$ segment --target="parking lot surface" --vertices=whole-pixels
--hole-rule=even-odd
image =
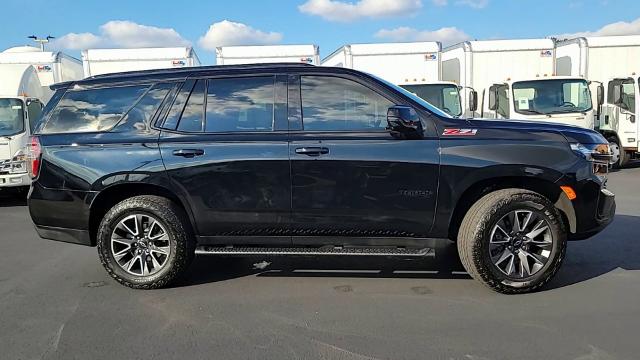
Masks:
[[[406,359],[639,359],[638,324],[640,320],[640,164],[611,174],[608,187],[617,194],[617,218],[604,232],[589,240],[570,243],[566,260],[555,281],[537,294],[507,296],[493,293],[463,273],[454,244],[441,244],[433,258],[411,260],[350,257],[340,258],[235,258],[197,257],[187,278],[168,290],[134,291],[113,282],[100,265],[95,249],[39,239],[33,229],[25,202],[0,193],[0,359]]]

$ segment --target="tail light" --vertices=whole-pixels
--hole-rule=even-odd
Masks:
[[[32,136],[27,147],[28,153],[28,159],[29,165],[28,167],[31,178],[34,179],[38,176],[40,168],[41,156],[41,147],[40,142],[37,136]]]

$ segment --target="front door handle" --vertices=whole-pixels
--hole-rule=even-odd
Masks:
[[[295,152],[298,154],[310,156],[317,156],[324,155],[329,153],[329,149],[325,147],[303,147],[299,148],[296,148]]]
[[[174,156],[178,156],[188,158],[192,158],[196,156],[201,156],[205,153],[203,149],[180,149],[178,150],[174,150],[173,153]]]

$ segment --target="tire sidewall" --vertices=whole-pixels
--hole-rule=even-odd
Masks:
[[[566,245],[566,233],[560,220],[559,215],[555,207],[544,198],[533,193],[521,193],[503,200],[496,204],[484,218],[482,230],[479,234],[480,241],[476,242],[476,252],[480,255],[475,259],[480,259],[480,264],[475,264],[484,269],[483,273],[491,276],[487,280],[508,288],[525,290],[538,287],[545,283],[555,274],[561,263]],[[526,210],[533,211],[543,216],[549,225],[553,240],[551,253],[547,262],[540,270],[530,277],[519,279],[510,278],[496,267],[492,262],[489,249],[492,229],[505,215],[515,210]]]
[[[156,283],[165,279],[173,273],[180,250],[180,247],[177,240],[178,234],[170,219],[165,219],[162,211],[156,203],[148,202],[142,206],[130,204],[126,201],[115,206],[106,214],[99,228],[97,235],[97,243],[99,255],[102,262],[107,270],[116,280],[127,282],[134,286],[142,286]],[[146,276],[139,276],[131,274],[122,268],[116,261],[111,250],[111,237],[114,230],[118,223],[124,218],[134,214],[139,214],[151,216],[162,225],[167,232],[169,238],[170,252],[167,262],[161,270],[154,274]]]

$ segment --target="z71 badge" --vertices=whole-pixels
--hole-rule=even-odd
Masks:
[[[445,129],[442,135],[445,136],[475,136],[477,132],[477,129]]]

